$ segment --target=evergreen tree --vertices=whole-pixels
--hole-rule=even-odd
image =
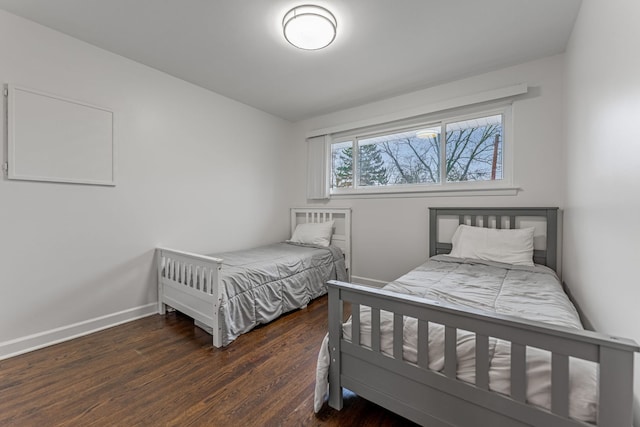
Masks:
[[[359,146],[359,185],[363,186],[382,185],[386,185],[388,182],[387,170],[380,150],[377,144],[367,144]]]
[[[339,188],[349,188],[353,186],[353,151],[352,147],[342,149],[339,153],[337,161],[333,161],[336,166],[334,171],[335,177],[335,186]]]
[[[382,153],[376,144],[368,144],[359,147],[359,160],[358,164],[359,168],[359,186],[385,185],[388,183],[388,176]],[[339,188],[346,188],[353,187],[353,147],[348,147],[340,150],[333,164],[335,165],[334,174],[334,178],[335,186]]]

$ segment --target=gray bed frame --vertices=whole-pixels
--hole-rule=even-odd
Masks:
[[[634,341],[588,331],[582,331],[506,316],[494,315],[360,285],[334,281],[329,281],[329,348],[331,361],[329,372],[329,405],[339,411],[343,406],[343,387],[369,400],[422,425],[436,426],[594,426],[569,417],[569,357],[578,358],[599,363],[599,406],[597,418],[598,427],[632,426],[633,376],[633,357],[640,349]],[[430,256],[449,252],[452,245],[438,241],[438,224],[441,216],[458,217],[460,222],[478,226],[515,227],[521,217],[541,217],[547,222],[546,249],[534,252],[535,261],[556,269],[557,247],[557,208],[430,208]],[[526,402],[526,346],[550,350],[552,367],[551,411]],[[511,395],[505,395],[489,390],[489,361],[488,350],[489,336],[511,342]],[[476,385],[456,379],[456,334],[458,328],[476,333]],[[434,322],[445,326],[445,364],[442,373],[428,369],[428,322]],[[402,316],[418,318],[418,364],[402,360]],[[380,309],[394,314],[393,356],[384,355],[380,349]],[[372,308],[372,347],[360,345],[360,315],[360,305]],[[353,340],[349,342],[342,337],[343,305],[351,303]]]

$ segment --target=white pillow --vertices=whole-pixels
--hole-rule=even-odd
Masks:
[[[453,257],[478,259],[519,265],[533,266],[533,254],[534,228],[512,229],[493,229],[469,226],[462,224],[457,229],[452,238],[452,250],[449,255]]]
[[[334,224],[334,220],[320,223],[310,223],[298,224],[295,229],[292,237],[290,241],[294,243],[310,244],[322,246],[329,246],[331,239]]]

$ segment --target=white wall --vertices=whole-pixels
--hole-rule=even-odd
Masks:
[[[583,2],[567,52],[566,86],[567,90],[567,159],[566,176],[567,188],[564,235],[564,276],[586,316],[597,331],[628,337],[640,342],[640,270],[640,223],[637,216],[640,211],[640,133],[638,129],[640,114],[640,29],[637,22],[640,15],[640,3],[633,0],[614,0],[606,2]],[[635,384],[635,425],[640,426],[638,399],[640,395],[640,358],[636,355]]]
[[[17,17],[0,10],[0,82],[21,85],[113,109],[119,146],[118,186],[108,187],[0,180],[0,358],[54,340],[155,311],[156,294],[153,264],[154,247],[160,245],[204,252],[229,250],[282,239],[287,236],[289,199],[286,190],[289,178],[285,173],[291,141],[291,124],[249,107]],[[0,130],[6,148],[6,122],[1,120]],[[0,113],[5,117],[6,102],[0,105]]]
[[[514,161],[515,184],[523,189],[515,196],[491,196],[453,197],[431,196],[388,198],[336,198],[329,201],[329,206],[345,206],[353,208],[353,274],[356,280],[368,282],[393,280],[421,263],[428,257],[428,206],[562,206],[564,194],[563,149],[563,113],[562,80],[564,69],[563,56],[556,56],[446,84],[363,106],[326,115],[297,123],[296,128],[297,147],[299,159],[306,159],[305,134],[309,131],[358,121],[440,102],[521,83],[527,83],[530,89],[528,94],[517,98],[513,105],[515,154]],[[305,160],[298,168],[297,173],[300,178],[294,192],[299,203],[305,203]]]

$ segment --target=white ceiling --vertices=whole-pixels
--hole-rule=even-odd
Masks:
[[[282,37],[281,24],[283,15],[293,6],[311,2],[304,0],[0,0],[1,8],[105,49],[291,121],[295,121],[381,99],[564,51],[582,0],[320,0],[312,2],[332,10],[338,21],[338,34],[334,44],[321,51],[303,51],[290,46]]]

